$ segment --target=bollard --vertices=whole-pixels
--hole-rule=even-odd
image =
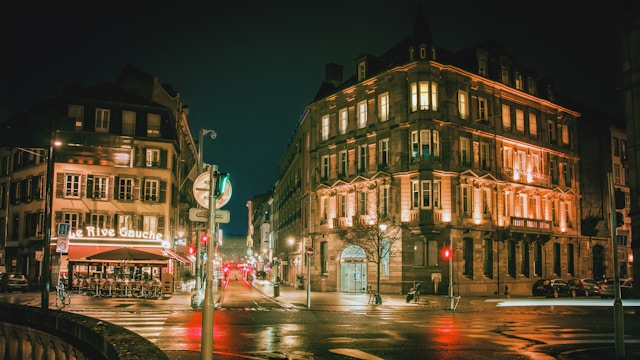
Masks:
[[[274,289],[273,287],[274,297],[278,297],[280,294],[279,285],[280,284],[276,282],[275,284],[274,282]]]

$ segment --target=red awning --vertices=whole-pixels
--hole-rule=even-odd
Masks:
[[[122,248],[117,246],[77,246],[70,245],[68,252],[68,261],[76,263],[118,263],[118,260],[109,260],[109,261],[98,259],[86,259],[96,254],[102,253],[108,251]],[[132,249],[144,251],[153,254],[172,258],[183,263],[189,263],[190,261],[169,249],[161,248],[155,248],[133,247]],[[167,265],[167,260],[124,260],[123,258],[122,263],[141,264],[148,264]]]

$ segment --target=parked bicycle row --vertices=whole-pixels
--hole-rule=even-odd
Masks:
[[[140,280],[118,279],[80,279],[73,287],[81,294],[99,297],[125,297],[148,298],[158,298],[162,296],[162,283],[158,280]]]

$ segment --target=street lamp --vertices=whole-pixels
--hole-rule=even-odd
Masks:
[[[45,203],[44,230],[43,256],[42,261],[41,286],[41,308],[47,312],[49,303],[49,296],[51,277],[50,269],[51,265],[51,253],[50,249],[51,237],[52,207],[52,201],[54,161],[54,145],[58,146],[62,143],[54,139],[54,132],[52,132],[50,136],[50,141],[46,159],[47,159],[46,179],[45,184],[46,188]]]

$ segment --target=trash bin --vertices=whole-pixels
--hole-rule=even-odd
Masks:
[[[279,287],[279,283],[275,282],[277,283],[274,283],[273,293],[274,295],[272,296],[277,297],[278,297],[280,292]]]

